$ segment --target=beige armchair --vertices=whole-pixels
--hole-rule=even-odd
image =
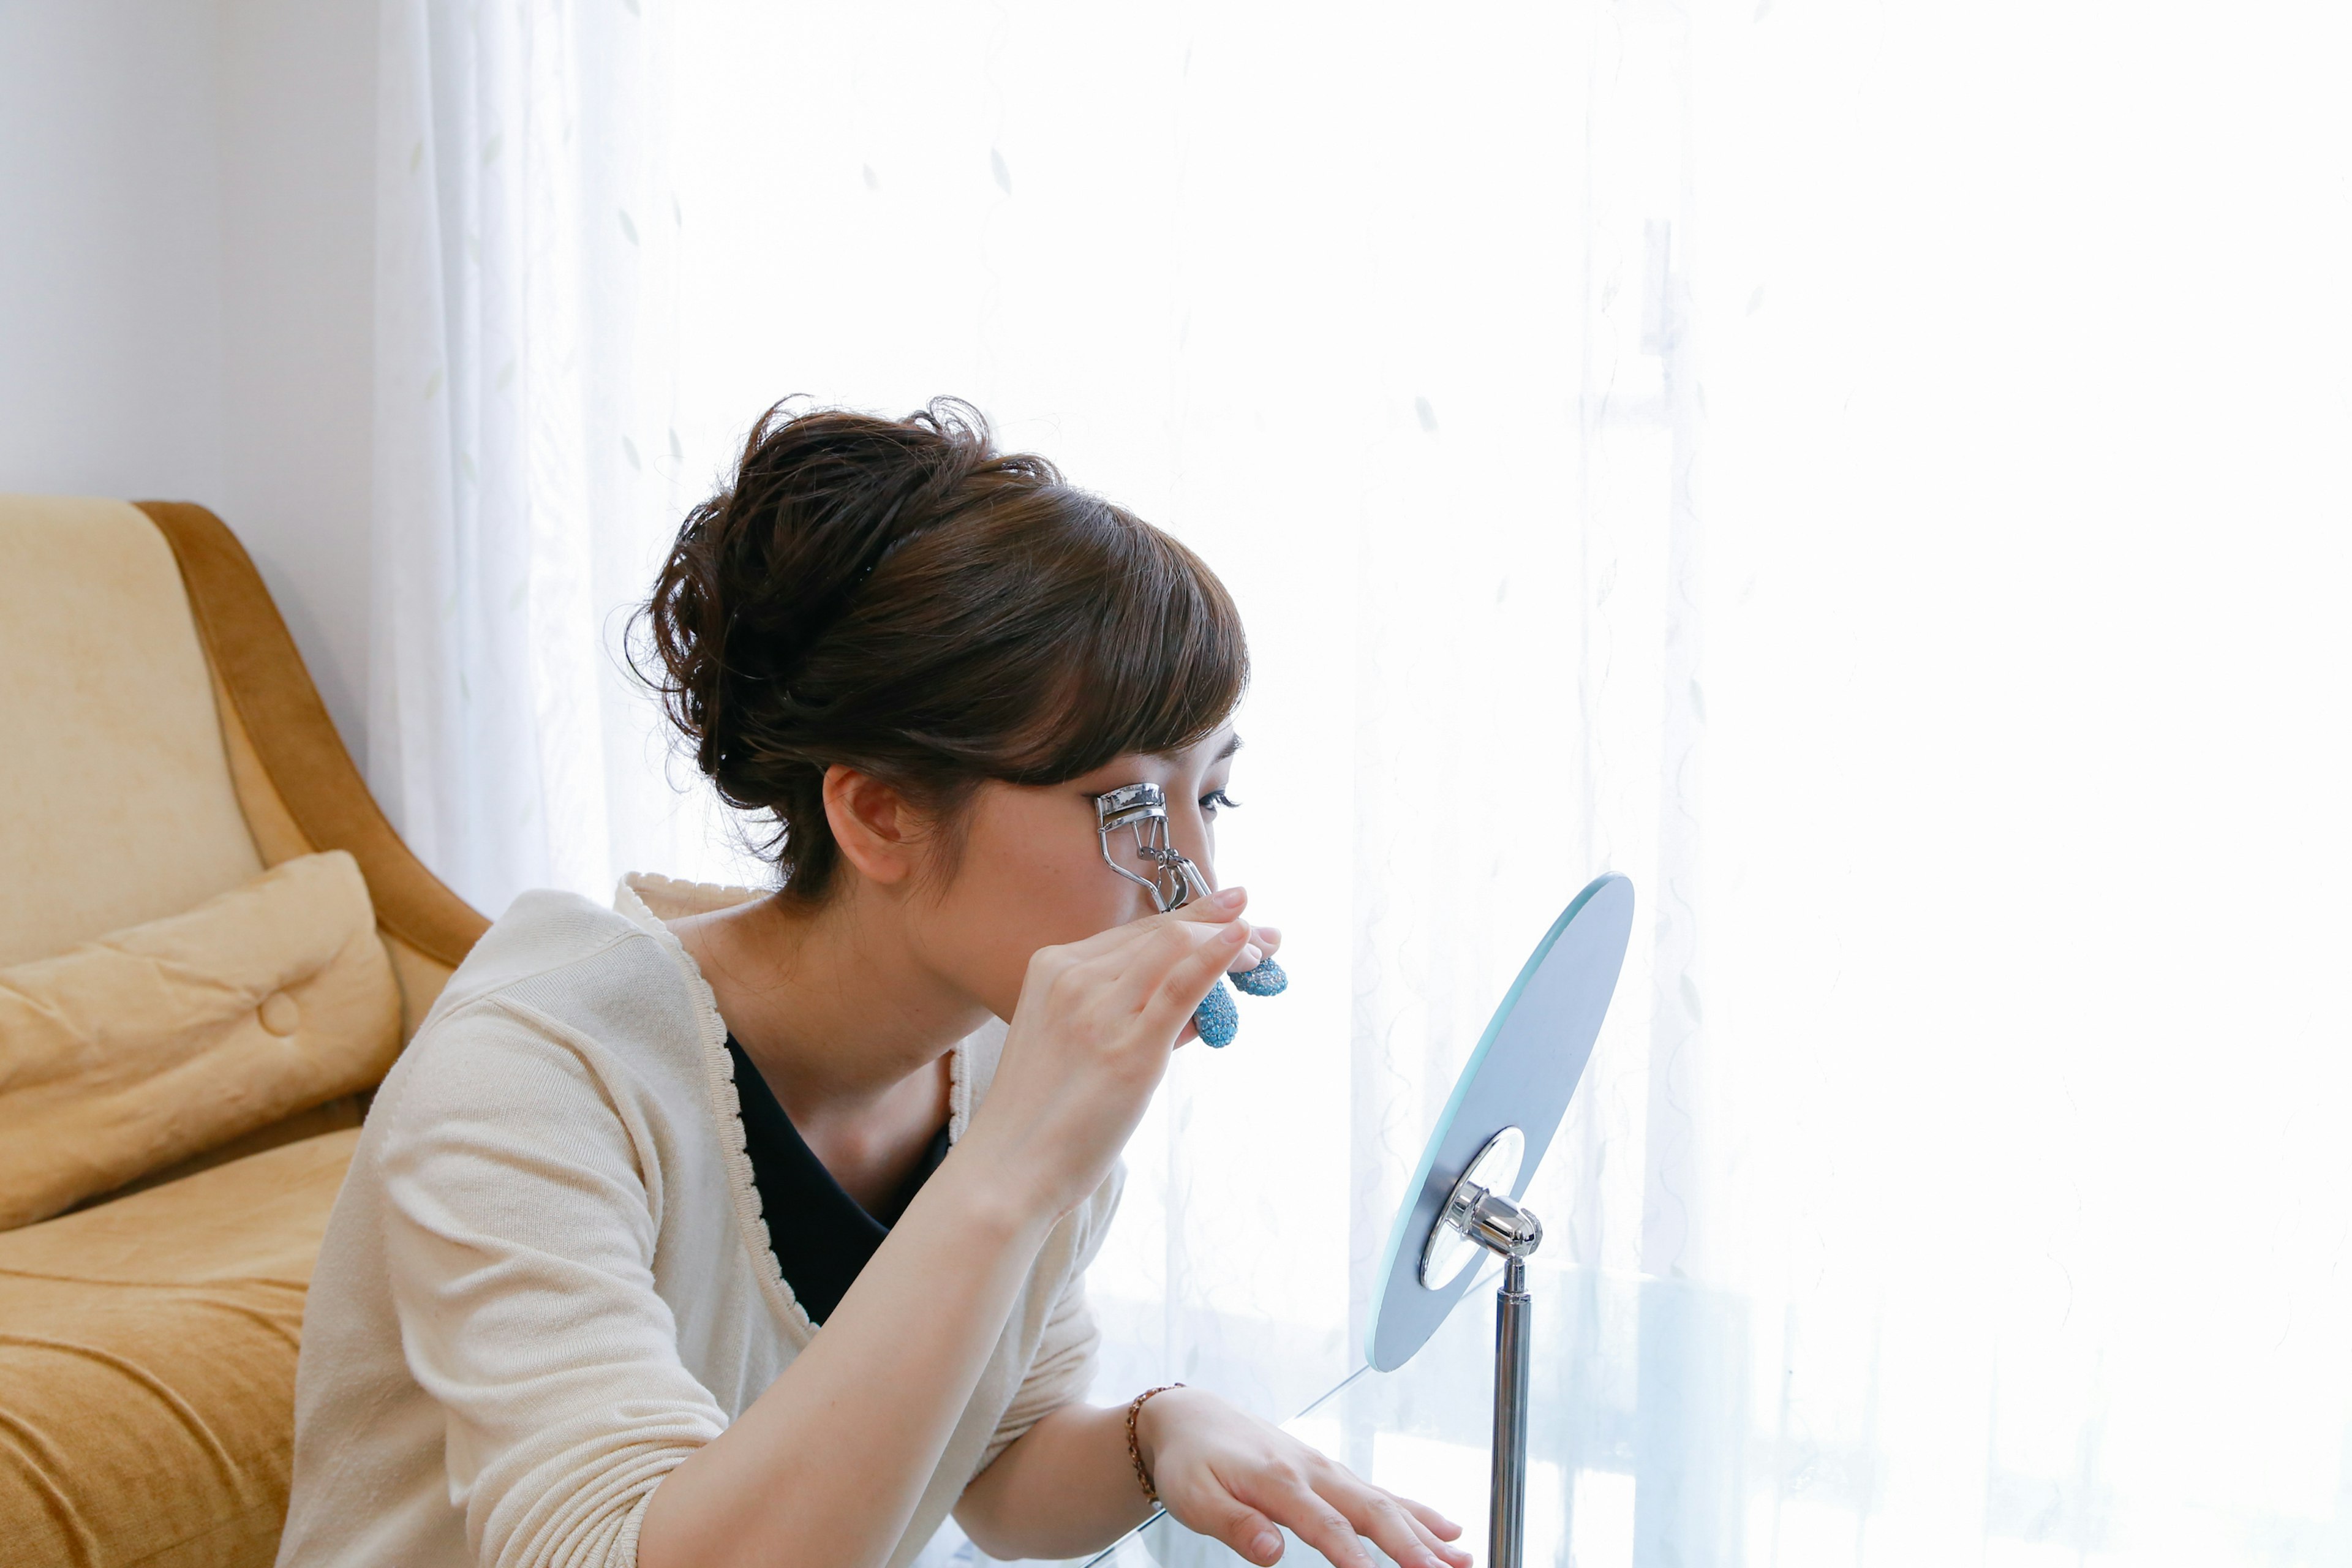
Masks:
[[[282,622],[245,552],[217,517],[192,504],[0,496],[0,860],[9,875],[0,907],[0,1552],[11,1563],[268,1564],[284,1515],[290,1464],[293,1380],[303,1302],[317,1247],[372,1087],[487,923],[410,855],[378,809],[339,740]]]

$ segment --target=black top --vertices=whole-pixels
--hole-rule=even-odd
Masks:
[[[760,1072],[730,1034],[727,1040],[749,1157],[771,1245],[784,1280],[814,1322],[829,1316],[887,1235],[888,1226],[849,1195],[802,1139]],[[888,1215],[894,1221],[950,1151],[949,1132],[943,1126],[931,1141],[905,1187],[895,1197]]]

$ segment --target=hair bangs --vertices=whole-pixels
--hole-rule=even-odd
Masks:
[[[1044,686],[1050,695],[1031,716],[1020,759],[1009,783],[1057,784],[1086,773],[1123,754],[1173,754],[1214,732],[1236,709],[1249,679],[1246,643],[1238,612],[1217,577],[1182,543],[1110,504],[1097,501],[1087,550],[1117,554],[1119,569],[1094,578],[1100,590],[1085,636],[1060,649],[1059,668]]]

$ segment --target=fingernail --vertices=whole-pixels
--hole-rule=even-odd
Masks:
[[[1219,908],[1229,909],[1238,909],[1245,902],[1246,895],[1245,889],[1236,886],[1221,889],[1213,896],[1211,901]]]
[[[1261,925],[1257,929],[1260,937],[1268,943],[1279,942],[1282,937],[1282,933],[1279,928]]]
[[[1279,1543],[1279,1536],[1272,1531],[1262,1531],[1253,1539],[1252,1545],[1254,1555],[1264,1559],[1273,1553]]]
[[[1249,932],[1245,924],[1237,921],[1227,924],[1219,931],[1221,939],[1229,942],[1239,944],[1246,942]]]
[[[1253,967],[1263,960],[1263,951],[1254,943],[1245,946],[1239,957]]]

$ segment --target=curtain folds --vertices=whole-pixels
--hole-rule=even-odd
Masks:
[[[388,0],[381,10],[374,605],[369,717],[371,783],[414,847],[465,896],[493,915],[525,887],[609,885],[616,841],[639,846],[667,804],[646,785],[647,722],[622,675],[614,609],[648,574],[649,521],[672,509],[672,298],[677,224],[666,174],[667,29],[658,4],[478,5],[428,0]]]

